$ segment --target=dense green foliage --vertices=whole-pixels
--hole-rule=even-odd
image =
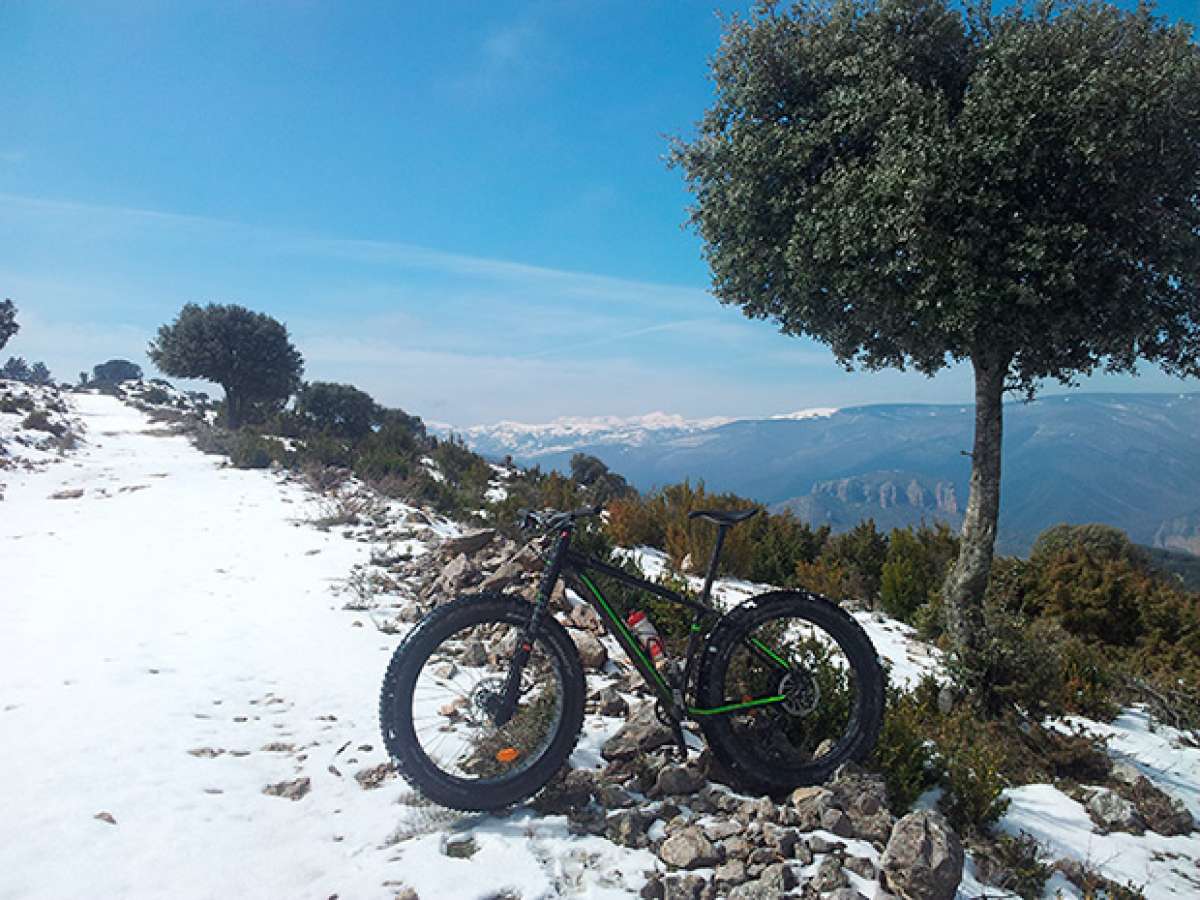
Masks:
[[[294,413],[302,428],[312,429],[350,440],[357,440],[365,437],[380,420],[382,411],[368,394],[350,385],[325,382],[311,382],[303,385],[295,397]]]
[[[19,331],[19,325],[16,321],[16,309],[11,299],[0,300],[0,348],[4,347],[10,338]]]
[[[221,385],[225,392],[225,421],[234,428],[248,421],[261,421],[281,407],[299,386],[303,367],[302,357],[290,341],[286,326],[269,316],[235,305],[210,304],[204,307],[187,303],[172,324],[161,326],[147,351],[151,361],[164,373],[176,377],[205,379]]]
[[[1097,368],[1129,373],[1144,358],[1175,374],[1200,376],[1200,52],[1188,25],[1168,26],[1143,5],[1131,12],[1097,0],[1013,4],[996,15],[982,2],[961,11],[946,0],[801,0],[789,6],[760,3],[748,18],[731,17],[711,69],[716,94],[692,141],[676,141],[672,155],[696,199],[689,218],[703,240],[716,298],[781,329],[826,343],[845,366],[912,368],[931,375],[956,362],[971,363],[976,380],[976,426],[971,487],[958,559],[943,590],[946,619],[959,650],[972,650],[990,567],[999,506],[1003,392],[1017,387],[1031,396],[1046,378],[1066,383]]]
[[[91,382],[103,384],[117,383],[128,380],[139,380],[144,376],[141,367],[127,359],[111,359],[106,362],[94,366]]]
[[[8,379],[25,383],[39,385],[49,385],[53,380],[50,370],[43,362],[37,361],[30,365],[23,357],[10,357],[2,368],[0,366],[0,378]]]

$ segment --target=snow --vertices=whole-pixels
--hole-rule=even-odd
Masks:
[[[311,524],[324,503],[284,474],[230,469],[111,396],[80,394],[66,397],[76,427],[86,427],[87,443],[65,456],[50,452],[37,466],[0,469],[0,544],[4,578],[0,604],[0,900],[76,897],[390,897],[407,885],[424,897],[484,898],[509,889],[523,897],[635,897],[648,872],[663,869],[653,854],[570,833],[565,819],[519,808],[507,816],[471,816],[431,807],[395,777],[366,790],[353,777],[386,761],[379,739],[376,706],[379,681],[400,635],[383,635],[371,624],[385,609],[346,610],[349,572],[368,570],[371,556],[422,556],[437,540],[460,532],[457,524],[396,501],[380,502],[371,519],[393,523],[389,544],[371,542],[372,525],[319,530]],[[1200,837],[1099,835],[1079,804],[1049,784],[1011,787],[1002,831],[1032,833],[1054,856],[1080,858],[1117,882],[1138,884],[1152,898],[1200,896]],[[1108,724],[1070,718],[1061,727],[1083,727],[1107,738],[1111,754],[1135,766],[1200,816],[1200,750],[1134,708]],[[900,683],[938,672],[941,660],[905,626],[874,613],[854,613]],[[588,716],[571,762],[577,767],[600,769],[602,744],[623,724],[620,718]],[[713,593],[724,608],[771,588],[724,578]],[[264,786],[309,777],[312,790],[298,802],[263,794]],[[662,552],[642,547],[628,552],[652,578],[669,568]],[[958,897],[1006,896],[979,882],[969,859]],[[478,852],[464,860],[445,855],[445,842],[459,833],[474,840]],[[1078,897],[1078,891],[1056,874],[1046,896]],[[18,426],[0,417],[9,446],[25,436]],[[879,858],[866,843],[841,840],[857,855]],[[612,682],[610,674],[590,676],[591,690]],[[853,877],[853,885],[871,897],[874,886]]]

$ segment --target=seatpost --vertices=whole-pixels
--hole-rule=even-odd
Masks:
[[[711,588],[716,574],[718,562],[728,525],[718,525],[718,533],[709,565],[705,583],[701,595],[701,602],[709,606]]]

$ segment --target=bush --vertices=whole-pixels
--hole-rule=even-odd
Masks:
[[[260,469],[269,467],[272,462],[281,457],[284,451],[280,443],[244,430],[237,434],[230,451],[230,462],[234,467],[244,469]]]
[[[981,730],[979,721],[973,717],[969,708],[964,706],[957,709],[942,723],[937,740],[937,752],[943,771],[944,794],[939,802],[939,807],[956,830],[969,836],[986,833],[1008,808],[1008,800],[1001,796],[1006,783],[1003,775],[1004,753],[993,736]]]
[[[958,539],[945,524],[940,523],[933,528],[923,526],[916,530],[906,528],[893,530],[888,539],[886,556],[880,571],[880,602],[885,612],[903,621],[913,623],[918,610],[932,600],[939,592],[948,570],[958,553]]]
[[[60,437],[65,433],[66,429],[63,425],[57,424],[52,422],[44,411],[40,410],[36,410],[29,413],[22,422],[22,427],[28,429],[46,432],[56,437]]]
[[[930,720],[936,716],[936,700],[938,685],[927,677],[913,692],[904,692],[890,683],[887,689],[885,713],[880,734],[869,763],[870,767],[881,773],[887,786],[889,805],[896,815],[901,816],[908,812],[917,798],[939,781],[939,770],[935,761],[934,744],[931,738]]]
[[[838,599],[846,599],[868,608],[876,608],[880,589],[882,569],[888,550],[888,539],[876,529],[874,519],[867,519],[845,533],[834,535],[828,539],[818,559],[831,567],[841,568],[845,574],[844,594]]]
[[[373,426],[379,419],[380,409],[370,395],[350,385],[325,382],[312,382],[302,386],[296,397],[294,414],[301,428],[307,431],[326,432],[351,441],[359,440],[371,432]]]

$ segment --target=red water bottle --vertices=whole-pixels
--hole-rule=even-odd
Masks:
[[[627,617],[626,622],[632,633],[638,638],[652,663],[658,668],[661,660],[665,658],[665,646],[656,628],[643,611],[636,610]]]

